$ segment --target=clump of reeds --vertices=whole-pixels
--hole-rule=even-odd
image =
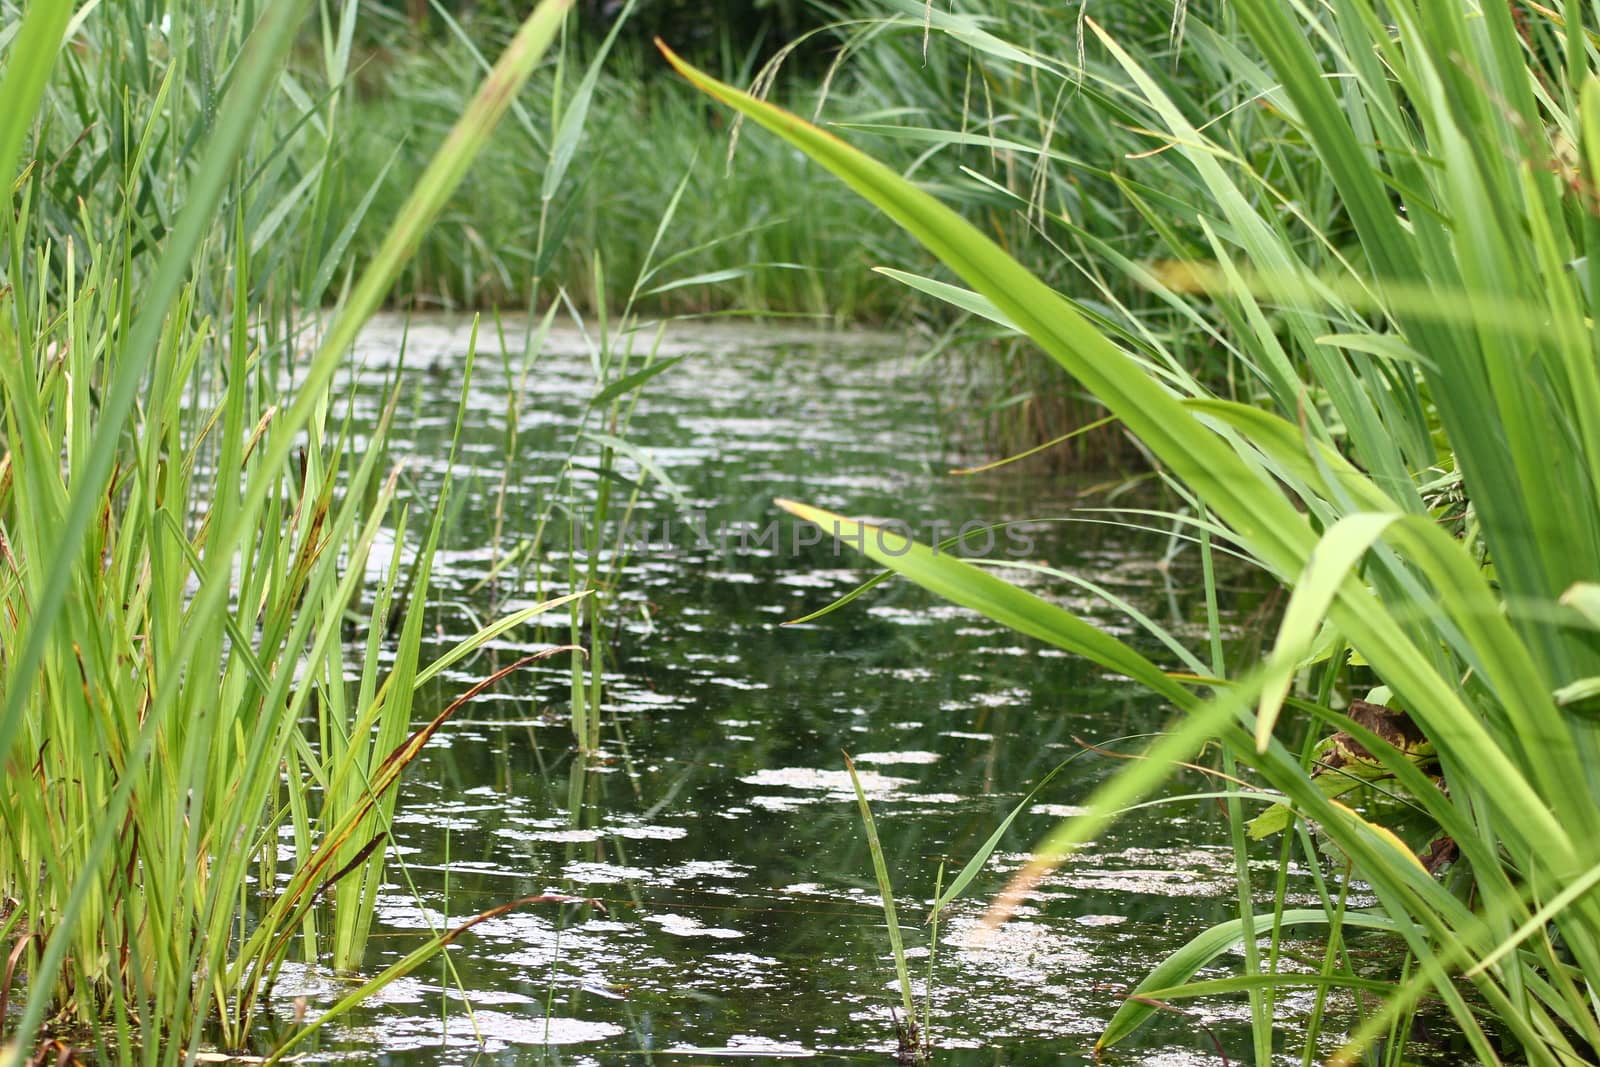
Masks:
[[[338,274],[358,214],[336,219],[321,213],[340,178],[332,160],[356,2],[321,8],[328,91],[310,96],[285,66],[309,3],[105,6],[69,23],[71,4],[29,4],[11,39],[0,87],[0,166],[8,196],[0,221],[0,380],[4,394],[0,495],[0,657],[6,675],[0,717],[0,932],[22,1014],[2,1020],[5,1058],[25,1056],[47,1020],[83,1025],[107,1056],[169,1063],[211,1041],[231,1049],[245,1045],[266,984],[291,950],[345,969],[359,967],[378,889],[398,776],[460,700],[418,729],[410,723],[416,687],[481,644],[569,597],[503,618],[429,665],[419,661],[429,572],[442,510],[395,507],[397,471],[384,468],[392,397],[374,434],[359,440],[329,391],[351,345],[559,29],[567,3],[547,0],[526,20],[425,169],[360,276],[336,288],[338,305],[322,317],[315,305]],[[290,171],[284,147],[311,128],[324,150],[301,174]],[[369,583],[372,545],[386,525],[410,555],[399,550]],[[385,661],[386,618],[403,582],[411,602]],[[348,610],[365,619],[365,651],[352,656],[342,636]],[[272,252],[291,230],[307,270],[294,281],[290,258]]]

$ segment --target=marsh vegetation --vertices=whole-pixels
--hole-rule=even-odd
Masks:
[[[1594,1064],[1600,1044],[1600,390],[1594,312],[1600,145],[1599,14],[1578,0],[1192,0],[1188,4],[770,5],[696,29],[694,5],[280,3],[0,4],[0,251],[0,956],[0,1060],[190,1063],[205,1055],[542,1060],[573,1044],[596,1056],[1164,1057],[1163,1062]]]

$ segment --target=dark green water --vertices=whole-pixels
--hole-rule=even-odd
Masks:
[[[691,536],[637,555],[627,569],[606,697],[603,753],[579,761],[567,721],[567,661],[554,659],[507,680],[447,724],[407,779],[396,831],[404,867],[378,917],[371,969],[400,957],[426,930],[524,895],[552,892],[599,899],[606,909],[537,904],[479,925],[437,960],[320,1037],[309,1058],[416,1063],[696,1063],[731,1058],[811,1057],[887,1063],[896,1047],[891,1009],[898,999],[865,839],[840,752],[848,749],[862,767],[897,886],[921,995],[928,959],[924,919],[941,860],[952,875],[1031,786],[1081,745],[1160,729],[1167,713],[1129,684],[896,583],[813,625],[782,627],[872,574],[852,551],[786,543],[780,545],[700,544]],[[956,479],[934,376],[914,366],[895,339],[683,329],[672,332],[664,352],[693,354],[647,387],[628,433],[706,515],[709,529],[776,519],[773,497],[787,496],[858,515],[956,523],[1066,513],[1067,488],[1010,476]],[[1121,761],[1083,754],[1017,822],[991,866],[942,928],[933,987],[933,1037],[940,1063],[1086,1063],[1096,1036],[1129,987],[1172,949],[1234,909],[1232,859],[1214,801],[1185,800],[1130,816],[1038,889],[1019,918],[986,943],[977,937],[976,917],[1025,852]],[[501,471],[510,469],[500,551],[528,537],[564,462],[594,377],[585,345],[569,335],[553,338],[531,371],[515,454],[505,458],[506,376],[498,353],[480,355],[448,551],[442,554],[433,605],[440,650],[476,619],[538,599],[510,573],[486,588]],[[1034,557],[1093,578],[1200,643],[1192,555],[1166,562],[1164,539],[1083,522],[1030,527]],[[425,499],[436,490],[463,373],[464,323],[416,323],[408,338],[408,386],[395,447]],[[1248,1012],[1242,1001],[1205,1000],[1158,1018],[1108,1061],[1183,1066],[1248,1060]],[[511,635],[439,682],[419,716],[538,643],[532,631]],[[397,324],[384,323],[365,336],[355,396],[369,419],[398,344]],[[1037,589],[1128,635],[1129,623],[1058,579],[1023,575]],[[314,1012],[341,988],[325,977],[293,973],[277,989],[282,1011],[300,993]],[[1298,1050],[1313,996],[1295,992],[1278,1004],[1285,1047]],[[565,592],[565,549],[545,554],[549,592]],[[1208,786],[1186,772],[1167,791],[1174,799]],[[676,512],[654,491],[648,508],[658,520]],[[1297,874],[1290,896],[1308,903],[1309,879]],[[1238,971],[1240,957],[1229,954],[1214,975]]]

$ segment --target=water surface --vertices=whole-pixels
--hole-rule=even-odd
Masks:
[[[893,1053],[896,987],[867,847],[841,751],[855,756],[889,857],[921,996],[927,995],[927,907],[942,863],[949,879],[1029,789],[1064,759],[1078,757],[1019,821],[970,895],[947,913],[934,961],[932,1031],[940,1062],[1087,1063],[1096,1036],[1132,984],[1176,946],[1235,910],[1232,858],[1216,802],[1180,798],[1209,786],[1186,771],[1166,791],[1174,803],[1130,816],[1037,889],[1017,920],[986,940],[976,924],[985,901],[1024,860],[1024,852],[1121,763],[1083,748],[1161,729],[1169,712],[1130,684],[899,583],[885,584],[829,618],[785,627],[874,573],[853,550],[813,545],[714,534],[778,521],[774,497],[790,497],[857,516],[900,517],[917,527],[1067,514],[1075,487],[1034,476],[948,477],[961,461],[946,427],[966,420],[898,337],[673,326],[657,354],[688,357],[646,386],[626,433],[679,488],[678,501],[624,457],[619,470],[647,487],[639,511],[660,541],[627,562],[610,650],[602,751],[579,759],[566,716],[570,675],[562,658],[519,673],[469,706],[443,729],[406,780],[396,831],[402,865],[379,913],[370,968],[398,959],[425,932],[526,894],[567,893],[602,905],[534,905],[478,925],[446,954],[319,1038],[309,1060],[381,1057],[386,1063],[698,1063],[734,1058],[884,1061]],[[573,441],[595,386],[592,342],[566,331],[550,337],[533,364],[485,343],[477,358],[447,544],[428,611],[439,651],[477,621],[567,589],[568,541],[558,507],[537,555],[485,582],[493,563],[533,536],[552,503],[592,497],[599,444]],[[467,323],[442,319],[378,322],[361,340],[351,381],[358,417],[371,422],[401,347],[409,370],[393,450],[423,500],[437,492],[466,363]],[[1160,537],[1088,521],[1027,526],[1031,556],[1094,579],[1186,635],[1200,616],[1189,560]],[[1110,1061],[1187,1066],[1248,1059],[1248,1013],[1242,1001],[1204,1000],[1159,1017]],[[417,709],[419,718],[521,653],[558,637],[528,629],[446,674]],[[1171,660],[1125,619],[1061,579],[1023,572],[1021,580]],[[278,988],[280,1006],[301,994],[314,1012],[343,988],[327,976],[294,972]],[[1278,1005],[1284,1046],[1298,1050],[1313,998],[1296,992]],[[509,459],[508,396],[525,379],[526,390]],[[1257,598],[1243,573],[1235,605],[1243,619]],[[1296,871],[1290,896],[1310,903],[1310,878]],[[709,533],[661,527],[688,517]],[[1237,972],[1239,956],[1227,955],[1214,975]],[[569,489],[558,478],[569,459],[578,466]]]

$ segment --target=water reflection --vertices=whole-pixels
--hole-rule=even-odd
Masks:
[[[404,954],[425,933],[520,896],[553,892],[594,899],[599,905],[536,905],[481,923],[436,961],[321,1037],[311,1060],[381,1057],[389,1063],[613,1063],[826,1057],[878,1062],[894,1050],[892,970],[870,862],[840,750],[855,753],[897,883],[920,992],[933,991],[933,1035],[943,1063],[1081,1063],[1128,985],[1199,928],[1227,918],[1233,905],[1231,865],[1216,811],[1201,801],[1128,819],[1042,885],[1017,921],[987,939],[975,927],[982,900],[1021,864],[1023,850],[1116,767],[1107,758],[1081,758],[1023,818],[970,899],[952,908],[933,959],[921,924],[940,868],[962,865],[1028,789],[1081,744],[1161,729],[1166,712],[1127,684],[900,584],[885,584],[845,611],[810,625],[781,626],[849,590],[871,573],[848,549],[691,538],[635,555],[618,594],[600,752],[579,760],[564,713],[571,678],[565,665],[541,662],[472,704],[445,727],[409,775],[394,830],[403,864],[378,914],[374,969]],[[930,473],[947,467],[938,398],[892,339],[683,329],[670,332],[663,353],[691,356],[650,384],[629,431],[712,524],[773,522],[772,497],[789,496],[851,513],[955,522],[1067,512],[1037,484],[1003,477],[955,480]],[[441,554],[433,629],[442,647],[475,616],[516,609],[561,586],[569,548],[559,537],[488,582],[492,562],[512,554],[551,491],[591,392],[591,358],[578,338],[558,335],[539,358],[513,457],[503,457],[506,374],[479,373],[450,553]],[[1151,542],[1131,546],[1109,525],[1030,526],[1038,557],[1076,568],[1169,619],[1194,608]],[[434,492],[454,406],[466,327],[441,319],[412,324],[407,362],[435,368],[408,380],[413,393],[393,451],[411,457],[418,490]],[[1187,1015],[1158,1017],[1123,1063],[1215,1064],[1217,1041],[1239,1058],[1249,1048],[1243,1004],[1204,1001]],[[365,335],[352,383],[358,412],[370,419],[399,338],[392,321]],[[524,651],[534,631],[495,641],[475,662],[458,664],[422,696],[439,703]],[[1130,631],[1075,588],[1034,573],[1033,588]],[[338,990],[310,974],[278,991],[325,1006]],[[668,500],[646,497],[639,515],[660,524],[678,514]],[[1300,1029],[1310,998],[1285,1002],[1284,1031]],[[1172,794],[1207,786],[1180,777]]]

